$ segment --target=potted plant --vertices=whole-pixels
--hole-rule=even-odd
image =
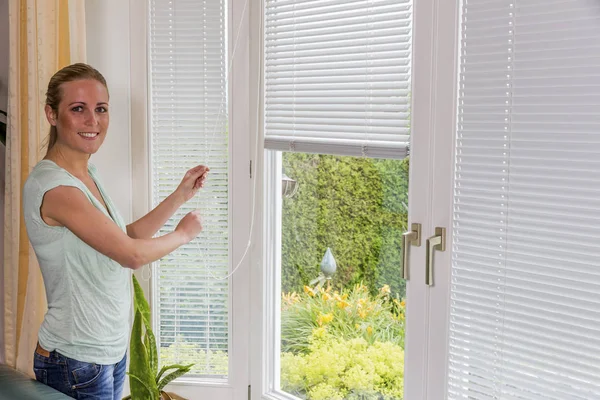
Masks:
[[[184,399],[172,393],[168,393],[163,390],[168,383],[188,372],[194,364],[186,365],[172,365],[164,366],[158,371],[158,354],[155,337],[150,324],[150,309],[141,287],[135,276],[133,276],[134,294],[134,310],[135,314],[130,342],[130,353],[129,378],[131,394],[122,400],[167,400]]]

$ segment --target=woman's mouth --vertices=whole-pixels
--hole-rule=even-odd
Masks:
[[[82,137],[87,140],[93,140],[100,134],[97,132],[79,132],[78,134]]]

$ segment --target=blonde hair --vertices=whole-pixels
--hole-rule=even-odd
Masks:
[[[46,105],[50,106],[54,113],[58,114],[58,108],[62,99],[63,93],[61,87],[64,83],[78,80],[91,79],[98,81],[108,90],[107,84],[105,79],[99,71],[87,64],[81,63],[77,63],[64,67],[53,75],[49,82],[46,94]],[[56,126],[51,126],[47,142],[47,152],[56,144],[58,134]]]

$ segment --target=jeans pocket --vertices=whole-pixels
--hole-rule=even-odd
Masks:
[[[48,384],[47,374],[47,370],[42,368],[35,368],[34,366],[33,370],[37,381],[38,381],[46,385]]]
[[[89,363],[79,362],[76,368],[72,369],[71,373],[72,373],[74,381],[73,390],[82,389],[94,384],[94,382],[102,375],[103,366],[95,363]]]

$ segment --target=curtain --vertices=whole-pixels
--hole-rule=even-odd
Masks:
[[[10,43],[9,64],[8,128],[5,167],[5,195],[4,247],[3,338],[1,351],[7,365],[33,376],[32,365],[33,354],[37,341],[37,333],[47,308],[44,286],[35,254],[28,240],[23,218],[21,193],[25,181],[30,171],[45,154],[44,141],[50,129],[44,113],[45,94],[49,80],[58,69],[75,62],[85,62],[85,17],[83,0],[9,0],[9,39]]]

